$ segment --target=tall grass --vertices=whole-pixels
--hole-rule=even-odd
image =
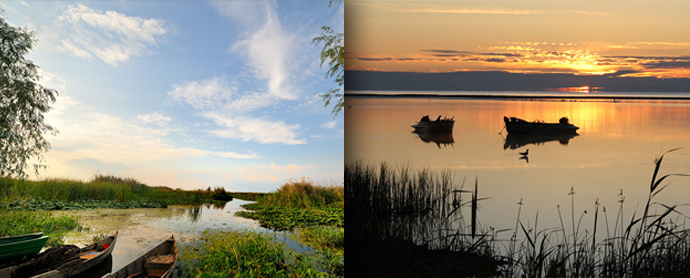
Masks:
[[[179,189],[173,189],[166,187],[154,187],[146,185],[133,178],[109,175],[97,174],[91,180],[86,182],[79,180],[59,178],[49,178],[38,181],[23,180],[6,177],[0,177],[0,202],[8,203],[14,200],[30,198],[53,201],[76,202],[87,200],[100,200],[105,201],[128,202],[134,200],[158,204],[163,207],[169,204],[198,204],[217,201],[223,202],[231,198],[222,188],[187,191]],[[219,198],[223,200],[214,200]]]
[[[476,181],[474,191],[463,189],[464,185],[453,185],[450,173],[445,172],[435,175],[426,169],[414,174],[406,167],[393,168],[384,163],[377,169],[359,162],[345,164],[345,193],[348,204],[346,213],[350,226],[346,238],[350,251],[347,260],[352,267],[346,268],[346,276],[493,276],[499,274],[499,266],[503,263],[494,255],[492,244],[499,231],[483,231],[476,215],[478,204],[483,198],[478,198]],[[470,218],[466,219],[462,210],[470,210]]]
[[[676,148],[660,155],[655,161],[646,203],[640,214],[636,211],[631,215],[624,213],[625,197],[621,190],[617,213],[609,220],[609,211],[596,200],[591,208],[593,219],[585,218],[586,210],[575,210],[576,192],[573,187],[568,194],[571,198],[569,211],[556,207],[560,220],[560,227],[538,228],[539,215],[535,216],[533,227],[525,227],[520,216],[522,202],[518,203],[515,228],[497,231],[482,228],[476,217],[478,197],[476,180],[473,192],[452,186],[447,172],[431,174],[426,169],[414,174],[404,167],[395,170],[383,163],[379,169],[360,163],[346,163],[345,174],[348,221],[352,224],[345,240],[354,247],[347,259],[352,267],[346,271],[348,276],[462,276],[535,277],[690,277],[690,231],[684,224],[687,217],[678,211],[678,205],[667,205],[653,201],[654,197],[667,188],[670,176],[690,177],[686,174],[659,174],[664,157]],[[505,231],[512,231],[512,236],[506,240],[498,235]],[[469,220],[461,214],[465,206],[471,211]],[[472,193],[472,198],[468,201],[460,197]],[[481,262],[471,256],[460,256],[456,254],[471,254]]]
[[[290,230],[299,226],[303,227],[315,225],[335,226],[344,227],[344,192],[343,185],[330,184],[322,185],[304,178],[300,180],[289,181],[277,190],[261,197],[254,203],[242,205],[247,211],[239,211],[234,215],[242,217],[258,220],[262,227],[277,230]]]
[[[277,206],[285,206],[299,208],[340,207],[344,206],[344,190],[343,185],[334,184],[322,185],[303,177],[302,179],[289,181],[284,184],[276,191],[271,194],[266,195],[261,201],[263,204]]]

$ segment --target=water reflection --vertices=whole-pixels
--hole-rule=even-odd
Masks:
[[[201,206],[197,206],[195,207],[189,208],[187,211],[187,213],[190,218],[192,223],[196,223],[199,219],[201,216],[202,208]]]
[[[448,170],[452,172],[455,184],[462,184],[463,179],[477,177],[483,196],[491,196],[479,210],[487,224],[502,228],[515,226],[516,202],[524,198],[523,214],[534,216],[538,210],[540,227],[560,227],[556,207],[572,203],[567,191],[573,186],[579,189],[575,203],[583,208],[597,198],[605,205],[617,207],[620,188],[626,192],[626,200],[646,200],[655,156],[662,150],[678,147],[686,147],[665,158],[663,172],[690,174],[690,103],[640,103],[529,101],[507,101],[474,99],[345,97],[345,103],[350,107],[345,115],[345,161],[361,161],[374,164],[382,162],[395,163],[408,163],[412,171],[426,168],[433,171]],[[504,115],[518,115],[526,119],[558,119],[565,115],[579,127],[578,136],[550,137],[502,137],[496,135],[504,129]],[[454,144],[452,148],[437,148],[420,144],[421,136],[410,132],[410,115],[423,115],[433,110],[438,114],[455,116],[454,137],[461,138],[462,144]],[[690,186],[672,186],[657,197],[665,204],[685,203],[690,192]],[[529,156],[521,159],[518,152],[522,152],[530,148]]]
[[[530,144],[538,146],[553,141],[558,141],[561,145],[566,146],[569,144],[569,140],[579,135],[580,134],[515,134],[509,133],[504,139],[504,143],[503,148],[504,150],[509,148],[513,150]]]
[[[441,146],[447,147],[448,145],[453,146],[454,141],[453,132],[433,132],[413,131],[423,142],[428,143],[436,143],[440,150]]]
[[[203,231],[211,229],[250,229],[267,232],[271,231],[260,227],[257,221],[233,216],[236,211],[245,210],[239,206],[252,202],[236,199],[229,202],[221,209],[212,209],[210,205],[206,207],[170,206],[166,208],[118,209],[100,209],[81,211],[56,211],[52,214],[59,215],[67,214],[80,216],[82,225],[85,229],[81,232],[69,232],[64,239],[65,244],[73,244],[79,246],[86,246],[95,235],[112,233],[119,230],[118,242],[112,254],[112,270],[116,271],[129,262],[147,251],[172,235],[182,243],[198,237]]]

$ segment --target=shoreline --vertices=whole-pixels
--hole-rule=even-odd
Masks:
[[[647,102],[662,102],[685,103],[690,103],[690,94],[686,96],[679,96],[661,95],[657,96],[643,95],[635,96],[637,95],[547,95],[511,93],[503,94],[481,93],[450,93],[446,94],[442,93],[383,93],[387,91],[382,91],[371,93],[345,93],[344,97],[380,97],[403,98],[442,98],[481,99],[504,100],[525,100],[564,101],[568,100],[575,101],[587,101],[636,102],[640,101]]]

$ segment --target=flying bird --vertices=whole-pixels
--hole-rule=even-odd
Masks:
[[[529,150],[528,148],[525,152],[519,153],[519,154],[523,156],[527,156],[529,152]]]

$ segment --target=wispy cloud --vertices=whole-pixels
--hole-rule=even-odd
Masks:
[[[137,118],[144,123],[151,123],[163,126],[168,125],[169,122],[173,119],[169,117],[164,115],[164,113],[156,111],[156,112],[151,113],[142,115],[138,115]]]
[[[387,55],[378,55],[355,53],[346,53],[347,70],[360,70],[389,71],[384,64],[395,64],[399,68],[414,68],[424,64],[437,64],[433,69],[438,70],[440,66],[445,68],[446,72],[474,70],[483,71],[493,71],[497,70],[513,72],[530,73],[567,73],[600,75],[633,70],[635,74],[630,76],[656,76],[662,78],[684,77],[689,78],[690,56],[679,55],[651,56],[605,55],[609,53],[620,53],[624,51],[644,49],[671,49],[685,50],[690,49],[690,43],[678,42],[638,42],[623,44],[615,44],[602,42],[588,43],[586,48],[571,42],[510,42],[506,41],[497,46],[477,47],[478,51],[471,51],[448,49],[426,49],[419,52],[398,57]],[[589,51],[583,49],[593,49]]]
[[[235,179],[255,181],[276,182],[280,180],[286,180],[294,177],[300,174],[304,175],[306,170],[308,170],[314,167],[310,165],[303,165],[291,164],[283,166],[279,166],[272,163],[268,166],[260,166],[254,165],[241,168],[233,172],[224,174],[224,179]]]
[[[553,11],[543,10],[528,10],[506,9],[484,9],[462,8],[413,8],[411,9],[401,9],[397,12],[414,13],[435,13],[458,14],[477,14],[500,15],[527,15],[550,14],[579,14],[597,16],[609,16],[609,14],[605,13],[574,10],[557,10]]]
[[[188,81],[174,84],[172,90],[167,93],[173,102],[185,103],[200,111],[200,115],[213,120],[219,129],[208,131],[212,134],[223,138],[236,139],[243,141],[253,141],[263,144],[282,144],[293,145],[307,143],[306,139],[301,138],[302,128],[299,124],[293,124],[280,120],[272,120],[265,114],[256,117],[257,112],[263,112],[280,105],[282,107],[288,102],[294,103],[303,101],[304,97],[301,93],[305,76],[309,76],[312,68],[318,60],[318,55],[301,55],[309,41],[304,34],[296,32],[299,28],[284,29],[276,12],[276,2],[238,1],[212,2],[219,14],[226,16],[235,21],[247,31],[242,32],[237,41],[229,46],[229,53],[238,54],[249,74],[242,74],[243,78],[249,75],[250,83],[243,79],[230,82],[223,76],[197,81]]]
[[[224,103],[231,99],[233,93],[236,89],[229,86],[226,79],[220,75],[209,79],[197,81],[191,81],[173,84],[173,90],[167,92],[168,96],[174,101],[180,102],[188,104],[197,109],[204,109],[217,108]]]
[[[690,43],[684,42],[634,42],[628,44],[639,45],[654,45],[671,46],[675,46],[690,47]]]
[[[260,157],[256,153],[249,151],[248,154],[239,154],[234,152],[230,152],[218,153],[216,154],[223,157],[231,158],[242,159],[250,159]]]
[[[335,121],[330,121],[328,122],[327,122],[321,125],[320,127],[327,129],[334,129],[336,126],[337,122]]]
[[[299,124],[290,125],[280,121],[270,121],[262,119],[250,118],[239,116],[230,117],[212,112],[207,112],[202,115],[212,119],[219,125],[223,127],[223,129],[211,131],[212,133],[223,138],[238,139],[242,141],[255,141],[264,144],[282,144],[293,145],[306,143],[306,139],[300,139],[301,129]]]
[[[91,59],[95,56],[104,62],[113,66],[128,60],[132,57],[137,57],[151,53],[151,47],[157,47],[161,37],[167,33],[164,21],[155,19],[146,19],[138,17],[132,17],[112,11],[104,12],[92,9],[84,5],[80,4],[75,6],[71,5],[66,8],[62,15],[58,17],[57,22],[66,36],[56,48],[61,51],[86,59]]]
[[[412,9],[400,10],[400,12],[417,13],[443,13],[466,14],[510,14],[521,15],[536,14],[543,13],[542,11],[524,10],[512,10],[498,9],[488,10],[478,9],[456,8],[422,8],[418,9]]]
[[[216,7],[220,14],[227,16],[237,21],[244,21],[251,16],[254,26],[248,26],[249,31],[243,34],[241,39],[229,47],[229,51],[245,57],[247,65],[256,79],[266,82],[267,92],[279,98],[293,100],[297,98],[296,86],[290,81],[295,79],[295,65],[299,63],[301,57],[297,53],[300,44],[296,44],[296,35],[284,29],[275,10],[275,5],[271,2],[236,1],[224,3],[217,3]],[[241,13],[237,12],[238,5],[243,9]],[[257,19],[263,19],[263,22],[257,22]]]

